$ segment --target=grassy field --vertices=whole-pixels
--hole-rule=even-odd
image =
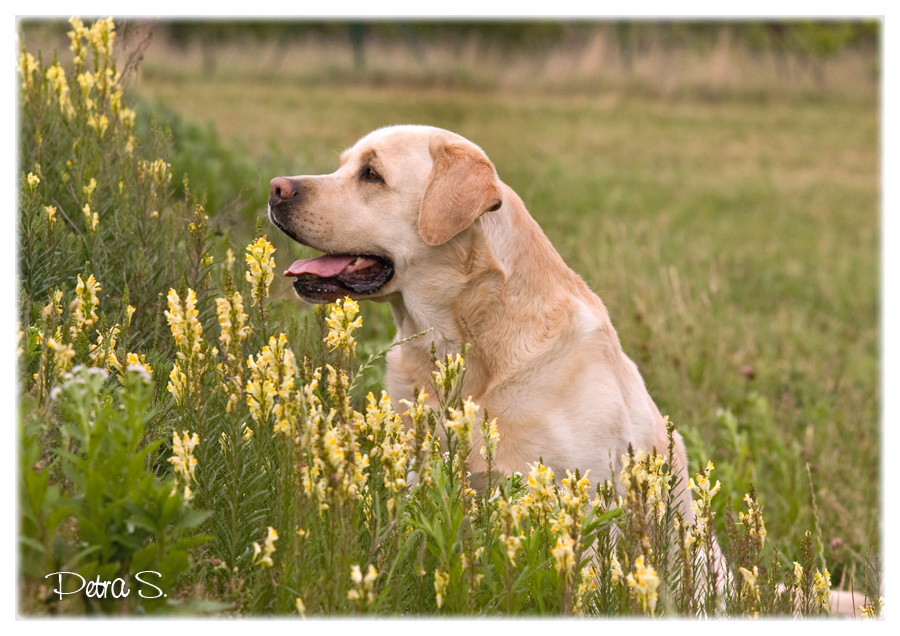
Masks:
[[[696,465],[711,457],[734,488],[730,495],[736,504],[749,480],[758,488],[774,534],[795,543],[812,518],[804,463],[810,463],[826,543],[837,562],[859,566],[880,535],[879,316],[880,177],[879,118],[875,90],[796,97],[773,88],[768,95],[656,96],[625,90],[558,92],[552,88],[436,86],[401,80],[377,86],[365,77],[312,78],[287,70],[275,75],[221,63],[210,77],[197,65],[179,64],[163,50],[156,59],[151,52],[134,90],[143,98],[165,103],[193,121],[211,122],[221,136],[268,164],[254,188],[257,213],[264,214],[268,177],[332,172],[340,151],[373,128],[398,123],[422,123],[451,129],[482,145],[504,181],[514,188],[567,262],[605,301],[627,354],[637,362],[655,400],[686,436]],[[382,338],[392,331],[385,308],[370,304],[362,309],[369,323],[380,321]],[[280,240],[279,267],[304,252]],[[288,283],[275,280],[274,287],[289,295]]]
[[[801,73],[786,77],[722,41],[710,55],[646,51],[630,67],[596,65],[603,43],[592,40],[580,51],[511,55],[471,41],[415,60],[402,46],[374,43],[366,70],[354,69],[348,47],[333,40],[281,49],[236,43],[200,52],[153,41],[129,89],[139,117],[84,83],[66,109],[59,79],[33,84],[24,60],[23,87],[33,108],[24,121],[20,249],[23,379],[20,463],[27,523],[26,599],[37,598],[42,573],[80,560],[74,539],[96,522],[90,558],[107,577],[158,560],[185,574],[177,597],[200,602],[195,611],[304,613],[302,595],[313,612],[366,611],[370,580],[355,569],[351,593],[346,590],[346,571],[377,562],[379,597],[374,612],[441,611],[440,572],[451,577],[446,600],[450,612],[579,612],[571,578],[543,579],[554,534],[543,515],[521,575],[527,590],[501,578],[504,549],[496,540],[489,501],[471,510],[455,458],[446,461],[450,481],[422,491],[410,488],[408,529],[390,524],[376,543],[379,516],[399,514],[375,461],[362,503],[331,491],[332,514],[294,492],[308,460],[291,453],[315,452],[314,443],[280,420],[286,411],[258,414],[250,398],[259,368],[241,365],[280,330],[288,332],[299,366],[283,372],[300,383],[276,399],[283,410],[312,399],[311,369],[327,360],[350,363],[323,351],[324,316],[298,304],[287,281],[275,276],[266,310],[250,298],[241,252],[260,224],[275,246],[276,273],[308,253],[264,221],[268,182],[273,176],[332,172],[342,150],[376,127],[401,123],[431,124],[458,132],[481,146],[568,263],[605,301],[626,353],[637,363],[653,398],[685,437],[694,474],[712,460],[724,490],[714,501],[720,536],[752,484],[761,502],[771,543],[787,559],[806,563],[805,599],[811,598],[813,553],[803,534],[811,528],[836,585],[859,588],[881,551],[880,294],[880,124],[876,85],[866,56],[836,55],[813,79]],[[359,360],[389,344],[394,329],[386,305],[363,302]],[[120,539],[129,518],[90,502],[92,496],[162,515],[177,509],[184,522],[144,526],[145,539]],[[607,560],[594,614],[650,613],[622,588],[610,595],[611,563]],[[500,561],[477,564],[507,600],[469,580],[449,546],[460,539],[471,563],[485,548]],[[156,389],[120,367],[114,381],[102,344],[114,355],[147,351]],[[218,312],[235,289],[244,294],[253,336],[212,343],[243,311],[234,306],[228,319]],[[103,284],[99,321],[75,310],[91,300],[93,280],[77,287],[81,305],[60,299],[91,270]],[[82,482],[79,471],[116,471],[115,453],[128,457],[142,447],[126,479],[145,479],[140,489],[106,476]],[[193,289],[206,340],[185,340],[177,332],[190,318]],[[194,450],[187,430],[200,432],[198,478],[193,482],[178,467]],[[172,128],[162,139],[144,131],[144,113],[151,110]],[[435,514],[469,515],[477,529],[429,523]],[[111,430],[128,431],[129,442],[96,432],[92,399]],[[378,367],[352,393],[360,412],[366,388],[379,389]],[[190,174],[191,189],[180,202],[164,184],[178,188],[182,169]],[[144,416],[139,429],[112,407],[113,399]],[[739,616],[754,611],[737,588],[728,608]],[[672,614],[693,613],[688,597],[663,600]],[[104,138],[96,102],[117,118]],[[435,597],[422,593],[419,578],[433,569]],[[70,449],[70,432],[86,450],[83,464]],[[425,536],[443,546],[425,560],[425,541]],[[68,255],[48,268],[45,249]],[[75,362],[99,369],[65,373]],[[619,545],[626,557],[646,547]],[[230,244],[239,265],[222,257]],[[185,495],[167,492],[172,478]],[[29,45],[53,50],[37,36]],[[268,284],[252,282],[255,298]],[[178,384],[179,363],[189,375]]]

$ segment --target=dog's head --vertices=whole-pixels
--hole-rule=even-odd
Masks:
[[[401,291],[412,276],[424,274],[419,268],[437,256],[435,252],[466,231],[481,214],[501,207],[503,192],[495,169],[481,149],[460,136],[442,129],[420,126],[398,126],[373,131],[341,155],[338,169],[331,175],[280,177],[271,180],[268,213],[272,222],[294,240],[326,253],[322,257],[295,261],[284,275],[295,277],[294,287],[300,297],[312,303],[330,302],[343,297],[380,299]]]

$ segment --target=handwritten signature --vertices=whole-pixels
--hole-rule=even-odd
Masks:
[[[117,578],[111,581],[101,580],[99,574],[94,581],[87,581],[79,574],[72,572],[61,571],[48,574],[43,578],[58,577],[58,588],[52,591],[58,595],[61,601],[65,595],[76,594],[84,590],[87,597],[91,598],[106,599],[109,592],[111,598],[119,599],[128,597],[131,592],[123,578]],[[133,576],[140,584],[156,590],[157,594],[153,595],[144,594],[143,590],[138,588],[137,592],[141,598],[150,599],[158,598],[167,596],[162,589],[146,580],[142,576],[154,575],[161,578],[161,573],[153,571],[140,571]],[[64,592],[63,580],[64,576],[77,577],[81,583],[77,590]]]

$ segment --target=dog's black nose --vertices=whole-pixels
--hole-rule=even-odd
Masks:
[[[276,177],[270,181],[270,186],[269,205],[276,205],[288,201],[296,197],[299,191],[299,187],[297,183],[289,178],[283,177]]]

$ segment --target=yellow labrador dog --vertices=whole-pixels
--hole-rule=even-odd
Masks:
[[[459,352],[466,342],[471,346],[463,392],[497,420],[501,441],[495,458],[500,473],[526,472],[539,457],[559,475],[566,469],[590,470],[591,481],[611,480],[628,446],[665,453],[668,445],[665,422],[649,394],[635,364],[624,353],[603,302],[560,257],[515,192],[503,183],[482,148],[450,131],[424,126],[396,126],[373,131],[341,155],[338,169],[330,175],[278,177],[271,181],[268,214],[273,223],[296,241],[326,253],[322,257],[295,261],[287,271],[300,298],[313,303],[330,302],[345,296],[389,302],[400,340],[430,329],[428,335],[393,348],[387,358],[387,390],[394,401],[413,398],[414,389],[430,384],[432,342],[440,359]],[[686,452],[681,436],[675,433],[675,454],[682,485],[686,484]],[[682,513],[690,517],[690,492],[683,487]],[[473,473],[484,470],[479,454],[473,453],[470,463]]]
[[[529,464],[540,458],[560,476],[567,469],[590,470],[591,481],[613,480],[628,447],[666,454],[668,443],[666,426],[635,365],[623,351],[603,302],[563,261],[517,195],[501,180],[482,148],[453,132],[425,126],[394,126],[373,131],[341,155],[338,169],[329,175],[282,177],[271,180],[268,213],[272,222],[293,239],[325,253],[321,257],[295,261],[287,271],[300,298],[313,303],[331,302],[345,296],[389,302],[397,328],[397,341],[430,329],[427,336],[403,343],[388,353],[387,388],[392,400],[412,399],[414,390],[430,384],[432,342],[440,359],[459,352],[466,342],[471,346],[463,391],[497,420],[501,440],[496,455],[500,473],[528,472]],[[681,435],[674,433],[675,472],[687,484],[687,457]],[[832,612],[847,615],[852,609],[849,591],[832,593]],[[692,518],[690,490],[681,488],[680,510],[689,522]],[[717,544],[714,549],[721,582],[728,576]],[[473,473],[485,470],[479,453],[469,457]]]

